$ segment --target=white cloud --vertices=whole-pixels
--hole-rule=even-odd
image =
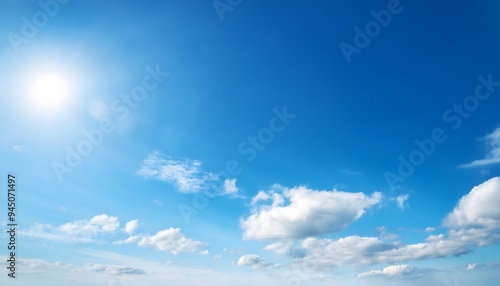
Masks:
[[[169,252],[174,255],[185,252],[195,252],[199,247],[203,245],[203,242],[193,240],[185,237],[185,235],[181,233],[181,228],[170,228],[165,230],[160,231],[154,235],[142,237],[138,244],[144,247],[151,246],[161,251]]]
[[[199,192],[208,188],[209,188],[209,183],[219,180],[215,174],[201,170],[202,163],[197,160],[193,160],[185,158],[176,158],[165,156],[158,151],[154,151],[143,161],[142,166],[137,173],[141,176],[167,182],[177,187],[178,191],[185,193],[190,193]]]
[[[207,255],[211,255],[210,254],[208,250],[203,250],[205,251],[201,251],[197,254],[205,256]]]
[[[244,232],[242,236],[246,239],[283,239],[298,238],[329,233],[341,230],[365,214],[366,210],[382,200],[382,195],[377,192],[369,196],[362,193],[351,193],[334,190],[330,191],[318,191],[309,189],[303,186],[290,189],[282,187],[278,192],[271,191],[266,194],[261,192],[251,200],[255,203],[264,200],[272,199],[272,204],[265,204],[256,208],[248,218],[240,220],[240,224]]]
[[[109,216],[104,214],[94,216],[91,220],[82,220],[66,223],[57,227],[55,227],[49,224],[36,224],[25,231],[20,231],[19,234],[35,238],[39,238],[58,241],[67,242],[88,243],[93,242],[93,238],[98,235],[113,233],[118,229],[120,224],[117,217]]]
[[[216,254],[213,258],[213,260],[218,260],[222,258],[222,254]]]
[[[485,142],[486,150],[487,153],[483,159],[476,160],[469,163],[458,166],[466,168],[483,166],[500,163],[500,128],[497,128],[491,133],[480,139]]]
[[[475,269],[477,265],[476,263],[472,264],[469,264],[466,269],[466,270],[470,270],[468,271]]]
[[[250,266],[254,269],[263,267],[267,267],[272,266],[272,264],[265,260],[260,258],[258,255],[252,254],[247,254],[242,256],[238,258],[237,265],[240,266]]]
[[[99,233],[112,232],[119,228],[119,222],[117,217],[112,217],[105,214],[101,214],[93,217],[90,221],[84,220],[73,222],[67,223],[58,227],[59,231],[67,234],[76,236],[80,235],[89,237]]]
[[[125,226],[124,231],[129,234],[133,233],[137,228],[139,224],[138,223],[138,219],[127,222]]]
[[[425,230],[425,232],[431,232],[435,231],[435,228],[433,227],[427,227]]]
[[[239,189],[238,188],[236,185],[236,179],[232,178],[234,179],[226,179],[224,182],[224,192],[225,194],[229,194],[233,195],[237,194]]]
[[[264,250],[272,251],[276,253],[277,254],[286,254],[290,252],[292,248],[293,243],[289,241],[287,242],[278,242],[267,245],[264,248]]]
[[[154,201],[153,199],[153,204],[157,206],[159,206],[163,205],[162,201],[161,201],[157,199],[155,199]]]
[[[300,261],[304,261],[317,268],[332,267],[354,264],[398,263],[419,260],[452,256],[459,256],[471,252],[472,247],[479,246],[486,246],[500,242],[500,212],[497,207],[500,203],[500,178],[494,178],[473,188],[471,192],[463,197],[457,206],[444,220],[444,226],[450,228],[446,234],[430,235],[423,242],[406,245],[400,242],[385,243],[378,238],[353,236],[337,239],[318,239],[310,237],[301,241],[298,247],[294,247],[288,254]],[[379,229],[378,233],[385,233],[385,228]],[[433,231],[433,228],[427,228],[426,231]]]
[[[466,266],[465,269],[468,271],[483,269],[492,269],[499,268],[500,266],[500,264],[497,262],[488,262],[486,263],[472,263]]]
[[[113,244],[121,245],[122,244],[128,244],[136,242],[140,237],[141,236],[130,236],[130,237],[124,240],[116,241],[113,242]]]
[[[401,210],[403,210],[405,209],[405,205],[407,201],[409,198],[409,194],[404,194],[406,195],[401,195],[397,196],[394,200],[397,202],[398,206]]]
[[[403,264],[399,265],[394,265],[386,267],[381,270],[371,270],[363,273],[358,276],[359,278],[373,276],[404,276],[413,274],[415,272],[415,268],[406,264]]]
[[[444,226],[451,228],[480,228],[495,229],[500,228],[500,177],[495,177],[473,188],[470,193],[462,197],[455,208],[443,221]]]

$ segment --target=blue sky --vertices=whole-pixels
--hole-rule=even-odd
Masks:
[[[10,278],[4,266],[0,280],[15,285],[162,285],[167,281],[179,285],[329,285],[494,285],[500,265],[500,176],[500,75],[499,4],[495,1],[455,1],[451,3],[428,1],[265,1],[226,0],[214,1],[22,1],[1,1],[0,82],[1,173],[17,175],[17,278]],[[7,192],[0,196],[2,232],[1,261],[7,260]]]

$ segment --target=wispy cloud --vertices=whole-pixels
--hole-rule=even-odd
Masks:
[[[167,156],[158,151],[153,151],[142,163],[141,167],[136,173],[145,178],[154,179],[172,184],[179,192],[186,193],[201,193],[206,192],[211,194],[224,195],[228,195],[233,198],[243,198],[238,194],[239,189],[236,185],[236,178],[227,178],[223,181],[217,174],[203,170],[201,161],[184,158],[175,158],[171,156]],[[155,200],[155,205],[160,205],[161,201]]]
[[[158,151],[154,151],[144,160],[140,169],[137,173],[141,176],[167,182],[173,184],[180,192],[187,193],[192,193],[199,192],[210,187],[209,183],[218,180],[217,176],[213,173],[202,170],[201,165],[202,165],[201,161],[184,158],[174,158],[169,156],[165,156]]]
[[[484,142],[486,150],[486,156],[482,159],[475,160],[469,163],[460,165],[459,167],[466,168],[477,167],[500,163],[500,126],[491,133],[479,139]]]

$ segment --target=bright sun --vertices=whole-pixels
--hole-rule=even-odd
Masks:
[[[70,92],[70,86],[68,81],[62,75],[56,74],[47,73],[38,75],[35,79],[33,85],[31,89],[31,95],[36,103],[36,106],[43,108],[54,108],[59,106],[63,104],[68,97]]]

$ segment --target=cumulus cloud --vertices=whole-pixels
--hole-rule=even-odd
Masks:
[[[125,226],[124,231],[129,234],[133,233],[137,228],[139,224],[138,223],[138,219],[127,222]]]
[[[425,230],[425,232],[431,232],[435,231],[435,228],[433,227],[427,227]]]
[[[466,168],[483,166],[500,163],[500,127],[491,132],[480,140],[484,142],[486,150],[486,154],[484,158],[473,161],[469,163],[458,166]]]
[[[98,233],[108,232],[112,232],[119,228],[119,222],[117,217],[112,217],[105,214],[101,214],[93,217],[90,221],[84,220],[73,222],[67,223],[58,227],[58,231],[72,235],[77,235],[90,236],[94,235]]]
[[[193,240],[186,237],[181,232],[181,228],[171,228],[157,232],[155,235],[149,236],[145,236],[141,238],[138,244],[144,247],[151,246],[158,250],[168,252],[174,255],[176,255],[180,253],[189,252],[189,253],[197,251],[199,247],[203,245],[203,243],[199,241]]]
[[[399,265],[393,265],[386,267],[381,270],[371,270],[358,275],[358,279],[359,278],[374,276],[406,276],[415,273],[415,268],[406,264],[401,264]]]
[[[264,267],[269,267],[274,265],[271,263],[261,258],[257,255],[253,254],[247,254],[242,256],[238,258],[237,265],[240,266],[249,266],[253,268],[254,269]]]
[[[264,201],[273,201],[256,207],[248,218],[240,220],[240,224],[244,232],[242,236],[246,239],[293,239],[335,232],[343,229],[348,225],[363,216],[368,209],[382,200],[382,195],[377,192],[369,196],[362,193],[351,193],[334,190],[330,191],[318,191],[309,189],[303,186],[290,189],[278,186],[277,191],[261,192],[251,200],[254,205]]]
[[[419,260],[452,256],[459,256],[471,252],[472,247],[490,245],[500,242],[500,214],[498,210],[500,191],[500,178],[493,178],[474,188],[462,198],[457,206],[444,220],[444,226],[449,228],[447,234],[429,235],[423,242],[406,245],[397,241],[387,243],[376,237],[368,237],[352,236],[336,239],[319,239],[311,237],[301,240],[297,246],[293,246],[286,253],[297,260],[307,263],[317,269],[336,267],[352,264],[375,264],[384,263],[391,264]],[[279,249],[278,245],[271,244],[268,249]],[[376,230],[382,234],[387,230],[383,227]],[[427,228],[426,231],[433,231],[435,228]]]
[[[454,209],[443,221],[443,225],[450,228],[484,228],[491,229],[500,227],[500,177],[495,177],[473,188],[470,193],[462,197]]]
[[[205,256],[210,254],[208,250],[203,250],[205,251],[201,251],[197,254]]]
[[[31,237],[59,241],[67,242],[88,243],[93,241],[93,237],[103,234],[107,234],[115,232],[119,227],[120,224],[117,217],[109,216],[104,214],[94,216],[91,220],[82,220],[66,223],[57,227],[55,227],[49,224],[36,224],[25,231],[20,231],[20,234]]]

